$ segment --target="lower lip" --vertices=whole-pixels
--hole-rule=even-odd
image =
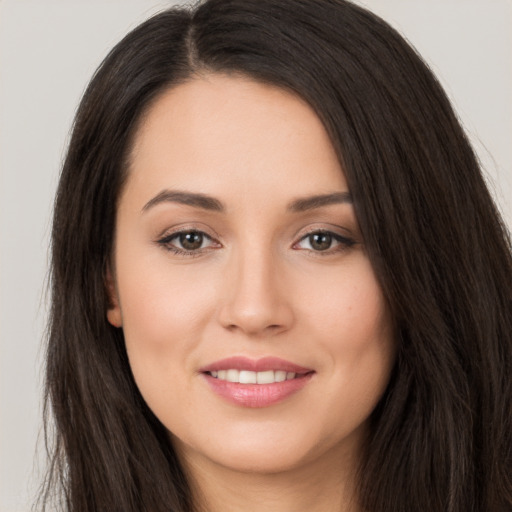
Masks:
[[[260,408],[267,407],[282,402],[287,398],[301,390],[310,380],[314,372],[292,379],[268,384],[243,384],[231,382],[215,378],[208,374],[203,374],[211,389],[218,395],[232,403],[240,406],[254,408]]]

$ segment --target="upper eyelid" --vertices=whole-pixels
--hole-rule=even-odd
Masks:
[[[221,244],[216,239],[207,233],[196,229],[186,229],[184,230],[180,230],[167,234],[169,235],[164,235],[157,240],[158,243],[165,244],[169,244],[176,239],[178,239],[179,235],[185,233],[194,232],[199,233],[205,237],[210,242]],[[198,249],[198,250],[194,252],[198,252],[202,249]],[[207,249],[209,248],[202,248]]]
[[[200,256],[206,252],[216,248],[214,243],[219,243],[217,240],[204,231],[197,229],[180,229],[178,230],[164,235],[156,240],[156,244],[162,247],[166,248],[166,250],[174,252],[178,256]],[[211,246],[195,249],[194,250],[188,249],[174,245],[174,240],[179,238],[179,235],[183,233],[189,233],[192,232],[200,233],[209,240]]]
[[[300,237],[298,241],[302,240],[307,237],[316,234],[327,234],[331,235],[336,238],[346,239],[350,239],[352,237],[349,235],[344,235],[336,232],[336,231],[325,229],[315,229],[310,231],[309,231],[300,236]]]
[[[200,233],[213,240],[220,238],[218,235],[213,235],[204,230],[204,228],[199,228],[191,226],[189,227],[187,226],[173,231],[166,230],[156,237],[159,240],[166,238],[171,238],[178,235],[182,233],[195,232]],[[294,239],[298,241],[312,234],[319,233],[323,233],[332,234],[344,238],[348,238],[353,236],[350,233],[342,234],[335,232],[334,228],[330,228],[314,227],[316,228],[311,228],[299,235],[298,233],[294,235]]]
[[[314,227],[301,234],[299,238],[295,238],[292,244],[292,248],[310,236],[317,233],[328,234],[332,235],[335,240],[340,244],[350,246],[354,245],[358,242],[350,235],[343,235],[333,230],[333,228],[329,229],[318,227]],[[174,239],[178,238],[180,234],[194,232],[202,234],[205,237],[211,242],[220,244],[221,248],[223,244],[215,237],[203,230],[196,227],[184,227],[174,231],[173,231],[158,238],[157,242],[163,245],[170,244]],[[204,247],[191,252],[198,253],[209,250],[213,247]],[[185,249],[176,248],[185,252],[190,252]],[[325,251],[325,255],[333,251]],[[321,253],[321,251],[312,251],[315,252]]]
[[[175,229],[167,229],[163,231],[156,237],[157,241],[161,241],[163,239],[172,238],[179,235],[183,233],[195,232],[200,233],[213,240],[218,240],[219,236],[210,232],[203,227],[199,227],[195,226],[186,225]]]
[[[317,233],[321,233],[330,234],[336,237],[339,237],[345,240],[352,240],[355,242],[357,236],[353,234],[351,230],[338,226],[332,225],[328,227],[317,226],[308,228],[306,231],[298,232],[295,236],[297,242],[294,242],[294,244],[310,235]]]
[[[334,240],[340,244],[348,246],[352,246],[357,244],[357,241],[352,236],[348,236],[342,235],[333,231],[328,230],[324,230],[318,229],[319,230],[314,230],[300,237],[293,245],[294,246],[303,241],[313,234],[318,234],[318,233],[331,235]],[[313,251],[320,253],[322,251]]]

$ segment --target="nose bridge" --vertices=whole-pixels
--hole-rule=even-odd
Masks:
[[[267,332],[276,332],[288,328],[292,320],[292,314],[282,282],[282,276],[279,272],[279,263],[278,258],[272,250],[271,244],[251,244],[241,246],[234,251],[227,270],[225,294],[223,301],[221,315],[221,321],[224,326],[231,329],[238,329],[248,334],[255,335]]]

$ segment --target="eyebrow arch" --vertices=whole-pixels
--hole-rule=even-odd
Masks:
[[[173,202],[212,211],[221,212],[225,212],[225,208],[221,201],[205,194],[166,189],[162,191],[145,204],[141,212],[145,212],[159,204],[166,202]],[[352,198],[349,192],[337,192],[335,193],[317,195],[295,199],[287,206],[287,210],[293,212],[302,212],[334,204],[352,204]]]
[[[221,212],[225,211],[223,204],[218,200],[205,194],[171,190],[163,190],[143,206],[142,213],[157,205],[166,202],[173,202],[212,211]]]
[[[302,212],[334,204],[352,204],[352,198],[350,192],[336,192],[333,193],[300,198],[293,201],[288,205],[288,211],[297,212]]]

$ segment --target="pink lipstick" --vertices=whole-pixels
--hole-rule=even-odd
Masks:
[[[237,405],[254,408],[270,406],[280,402],[302,389],[310,380],[315,371],[275,357],[267,357],[255,360],[244,357],[232,357],[217,361],[204,367],[199,370],[212,390],[218,395]]]

